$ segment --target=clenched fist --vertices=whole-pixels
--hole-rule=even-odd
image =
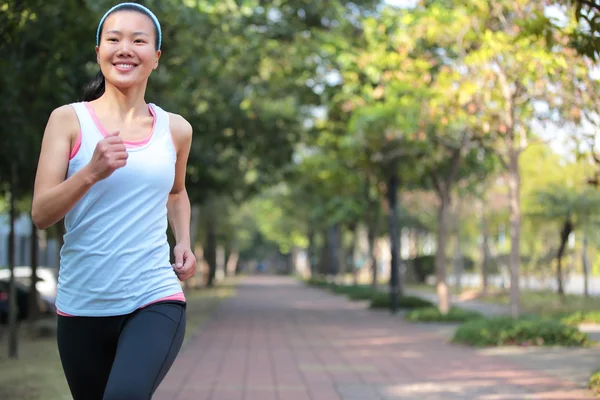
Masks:
[[[128,154],[122,139],[118,136],[120,131],[116,131],[97,143],[91,160],[88,166],[90,169],[95,181],[99,181],[108,177],[117,169],[126,165]]]

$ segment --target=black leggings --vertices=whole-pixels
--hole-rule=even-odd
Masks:
[[[74,400],[151,400],[152,395],[171,367],[183,343],[186,323],[184,302],[167,301],[152,304],[127,315],[111,317],[72,317],[58,316],[57,333],[58,346],[63,369]]]

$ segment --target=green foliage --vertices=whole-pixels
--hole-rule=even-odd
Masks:
[[[427,276],[435,273],[435,255],[426,255],[417,257],[411,260],[414,267],[414,271],[419,283],[424,283]]]
[[[593,374],[592,375],[589,380],[589,389],[591,389],[596,395],[600,395],[600,370],[599,370]]]
[[[591,343],[587,334],[580,332],[577,328],[566,325],[554,320],[531,317],[518,319],[513,319],[509,317],[496,317],[492,318],[468,321],[457,328],[451,342],[475,346],[493,346],[516,345],[549,346],[555,345],[568,346],[586,346]]]
[[[312,277],[305,281],[307,285],[323,288],[327,287],[330,285],[327,281],[327,280],[321,277]]]
[[[442,314],[437,307],[432,307],[430,308],[421,308],[408,312],[405,316],[405,320],[413,322],[463,322],[483,318],[483,316],[478,312],[466,310],[453,306],[447,314]]]
[[[346,296],[352,300],[368,300],[372,298],[375,293],[371,287],[367,285],[332,285],[329,289],[333,292],[337,294],[341,294]]]
[[[567,314],[560,318],[560,322],[568,325],[575,326],[579,324],[600,324],[600,311],[578,311],[576,312]]]
[[[347,297],[351,300],[371,300],[376,292],[370,287],[366,286],[358,286],[352,290],[347,293]]]
[[[433,303],[423,299],[419,297],[411,296],[403,296],[398,298],[397,306],[401,309],[412,309],[429,307],[433,307]],[[378,292],[374,293],[371,299],[370,308],[377,309],[386,308],[390,308],[390,294],[385,292]]]

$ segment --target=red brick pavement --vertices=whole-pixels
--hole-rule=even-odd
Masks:
[[[593,399],[589,392],[573,384],[521,367],[499,358],[483,355],[472,349],[448,344],[437,334],[406,322],[385,312],[366,310],[364,303],[354,303],[316,289],[306,287],[289,278],[271,277],[250,277],[240,284],[235,297],[224,301],[198,335],[190,340],[153,398],[157,400],[387,400],[395,399],[430,400],[480,399],[485,400],[558,399]]]

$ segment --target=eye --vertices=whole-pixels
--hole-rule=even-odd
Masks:
[[[116,39],[118,38],[111,37],[107,38],[107,41],[112,42],[117,42],[118,40]]]
[[[143,40],[141,39],[137,39],[133,42],[136,43],[147,43]]]

